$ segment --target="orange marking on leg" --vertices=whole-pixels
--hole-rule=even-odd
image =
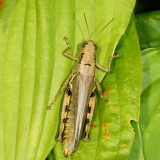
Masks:
[[[123,146],[122,148],[121,146],[121,149],[125,149],[127,148]]]
[[[90,125],[91,128],[96,128],[96,125]]]
[[[104,91],[102,95],[104,96],[109,92],[113,90],[111,89],[107,89],[109,90]]]

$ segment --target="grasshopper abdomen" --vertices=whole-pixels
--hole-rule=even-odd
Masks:
[[[94,81],[93,77],[87,77],[83,75],[82,75],[78,72],[74,78],[71,84],[72,89],[71,92],[72,92],[70,104],[69,111],[67,114],[67,120],[65,124],[63,135],[63,148],[65,156],[68,157],[72,152],[76,151],[84,129],[86,120],[87,117],[86,117],[88,109],[88,104],[92,90],[94,86]]]

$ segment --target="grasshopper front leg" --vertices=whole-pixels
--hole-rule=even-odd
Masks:
[[[114,56],[113,54],[110,58],[109,56],[108,68],[106,68],[102,66],[97,63],[96,62],[96,67],[105,72],[109,73],[111,69],[111,65],[114,58],[119,56],[120,54],[121,53],[118,52],[114,53]]]
[[[58,97],[62,90],[66,88],[70,80],[73,75],[73,73],[69,75],[63,83],[61,88],[59,90],[55,96],[53,100],[47,108],[49,111],[51,108],[51,107],[56,101]],[[69,46],[68,40],[65,36],[64,39],[66,42],[67,48],[61,53],[64,55],[69,58],[73,60],[78,61],[78,58],[75,57],[67,53],[68,50],[71,49],[70,44]]]
[[[68,42],[68,38],[64,37],[64,39],[66,42],[67,47],[62,53],[63,55],[73,60],[78,61],[78,58],[77,58],[73,56],[66,52],[71,49],[71,48]]]

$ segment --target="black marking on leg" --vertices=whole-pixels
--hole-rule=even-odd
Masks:
[[[88,113],[91,113],[91,107],[88,107]]]
[[[83,64],[85,65],[92,66],[91,64]]]
[[[70,89],[68,89],[67,93],[70,97],[71,93]]]
[[[84,53],[81,53],[81,60],[83,57]]]
[[[88,124],[90,120],[87,118],[85,122],[87,124]]]
[[[65,110],[65,112],[69,112],[70,110],[68,105],[66,105]]]
[[[92,92],[91,97],[94,97],[95,96],[95,92]]]
[[[63,137],[63,140],[67,139],[67,137]]]
[[[68,118],[64,118],[63,121],[63,123],[67,123],[66,122]]]

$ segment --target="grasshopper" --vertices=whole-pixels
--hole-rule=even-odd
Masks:
[[[63,39],[66,41],[67,47],[62,54],[67,57],[77,62],[75,66],[72,71],[65,80],[51,103],[48,107],[49,110],[55,102],[58,96],[63,89],[66,89],[64,95],[62,106],[60,122],[59,131],[57,140],[62,141],[63,151],[65,157],[69,157],[72,153],[76,151],[79,144],[81,138],[85,141],[89,141],[89,135],[90,127],[95,107],[96,99],[95,89],[97,88],[100,96],[105,102],[109,101],[103,97],[101,85],[100,84],[95,77],[95,69],[96,67],[101,70],[107,73],[110,72],[112,60],[120,54],[118,53],[112,55],[109,59],[108,68],[103,67],[96,62],[96,53],[97,47],[93,40],[89,40],[82,44],[82,48],[78,58],[71,55],[68,52],[71,48],[66,37]],[[88,26],[86,18],[84,13],[84,16],[88,31],[89,32]],[[113,19],[102,29],[103,30]],[[83,138],[82,137],[83,134]]]

